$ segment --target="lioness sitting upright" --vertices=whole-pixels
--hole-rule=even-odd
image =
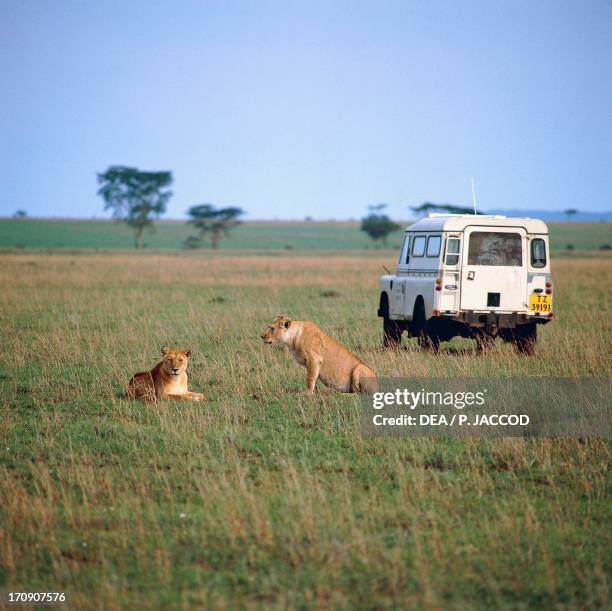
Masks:
[[[128,396],[133,399],[139,398],[147,402],[154,402],[162,399],[204,401],[204,395],[196,392],[189,392],[188,387],[188,378],[186,372],[189,359],[191,355],[191,350],[186,350],[164,347],[160,350],[164,358],[152,370],[135,374],[130,380],[128,386]]]
[[[278,343],[288,347],[297,362],[307,368],[307,392],[313,394],[317,381],[319,377],[325,385],[339,392],[375,392],[377,388],[374,371],[333,338],[324,333],[317,324],[307,321],[293,321],[284,315],[278,315],[268,326],[261,337],[266,344]]]

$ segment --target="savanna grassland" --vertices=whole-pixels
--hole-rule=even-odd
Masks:
[[[67,591],[71,608],[448,608],[605,608],[609,605],[610,548],[610,445],[604,439],[523,439],[471,440],[367,438],[360,435],[360,399],[334,393],[322,386],[314,397],[304,394],[305,373],[282,350],[262,346],[258,335],[278,312],[317,321],[384,376],[610,376],[610,256],[554,259],[555,320],[541,331],[537,357],[519,357],[505,344],[480,357],[471,343],[460,339],[444,346],[439,356],[419,351],[411,339],[397,352],[381,351],[381,322],[376,318],[377,280],[383,265],[394,266],[395,251],[334,252],[318,257],[306,252],[185,254],[179,251],[138,255],[121,251],[44,254],[26,250],[0,255],[0,400],[0,590]],[[145,405],[125,399],[125,385],[132,373],[155,365],[163,344],[192,347],[191,386],[207,395],[205,404],[170,402]]]
[[[236,228],[222,241],[223,249],[256,250],[269,249],[306,251],[349,250],[372,249],[372,242],[360,229],[360,223],[355,221],[308,222],[268,221],[247,221]],[[127,225],[109,220],[10,218],[0,218],[0,249],[26,248],[47,249],[85,248],[89,249],[128,248],[133,246],[133,233]],[[581,222],[577,223],[549,223],[550,235],[550,246],[553,251],[593,251],[612,244],[612,222]],[[154,231],[145,233],[144,244],[147,249],[181,249],[187,237],[195,233],[193,227],[182,221],[163,221],[154,223]],[[388,241],[389,248],[399,248],[406,222],[399,221],[400,229],[390,234]]]

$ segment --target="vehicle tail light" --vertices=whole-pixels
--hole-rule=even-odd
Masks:
[[[433,312],[433,316],[438,316],[439,312],[439,310],[437,309],[433,309],[432,314]]]
[[[553,317],[553,313],[551,312],[549,313],[548,314],[548,319],[552,319]]]
[[[551,288],[547,288],[546,290],[546,294],[550,295],[552,292]]]
[[[442,278],[436,278],[435,282],[436,286],[436,291],[441,291],[442,289],[442,282],[443,282]]]
[[[552,281],[548,280],[547,282],[546,280],[546,288],[552,288]]]

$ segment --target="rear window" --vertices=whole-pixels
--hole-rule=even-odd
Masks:
[[[521,236],[516,233],[488,232],[473,232],[469,237],[468,260],[468,265],[499,266],[522,266],[522,243]]]
[[[532,267],[536,268],[540,268],[545,267],[546,263],[546,253],[545,240],[538,238],[532,240],[531,245],[531,263]]]
[[[413,239],[412,254],[415,257],[423,257],[425,250],[425,244],[426,238],[423,236],[418,236]]]

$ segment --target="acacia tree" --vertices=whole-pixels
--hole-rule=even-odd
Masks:
[[[469,207],[459,206],[452,204],[437,204],[429,202],[425,202],[419,206],[410,207],[410,209],[419,214],[423,214],[424,215],[430,212],[440,211],[449,213],[450,214],[474,214],[474,209]],[[478,211],[479,215],[483,213],[482,211]]]
[[[195,248],[201,247],[206,234],[210,234],[211,245],[213,249],[217,249],[222,236],[227,236],[233,228],[242,222],[237,218],[246,213],[241,208],[235,207],[217,208],[211,204],[206,203],[192,207],[187,211],[190,218],[189,223],[198,229],[198,235],[194,236],[189,236],[185,242],[186,247]]]
[[[578,210],[574,208],[569,208],[565,210],[564,211],[564,212],[567,218],[567,222],[570,222],[572,217],[578,213]]]
[[[168,171],[148,172],[125,166],[111,166],[103,173],[97,174],[98,182],[101,186],[98,193],[105,201],[104,210],[111,209],[114,218],[125,223],[132,228],[134,234],[135,248],[139,249],[142,245],[142,238],[145,228],[152,226],[153,219],[158,217],[166,211],[166,205],[173,192],[165,189],[173,183],[172,173]]]
[[[388,235],[394,231],[398,230],[400,226],[389,218],[383,211],[387,205],[385,204],[377,204],[368,206],[369,215],[362,219],[361,230],[368,234],[376,243],[379,239],[386,247]]]

